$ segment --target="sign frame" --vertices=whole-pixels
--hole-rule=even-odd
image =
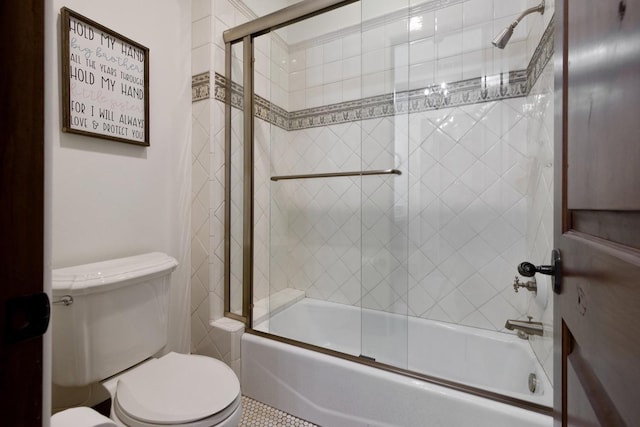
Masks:
[[[63,6],[60,11],[61,17],[61,75],[62,97],[62,131],[66,132],[142,146],[150,147],[149,120],[149,49],[142,45],[82,15]],[[92,129],[100,129],[97,121],[93,120],[89,124],[88,109],[89,105],[79,100],[84,99],[104,101],[109,92],[101,89],[97,91],[87,90],[88,84],[92,85],[104,76],[95,77],[101,71],[78,71],[77,64],[72,61],[72,54],[70,44],[71,19],[76,21],[76,31],[78,22],[83,26],[81,31],[88,31],[87,40],[93,32],[92,40],[96,37],[108,38],[107,44],[119,42],[121,46],[121,51],[127,50],[133,58],[139,57],[142,52],[143,80],[142,88],[139,84],[131,84],[131,80],[124,83],[117,77],[122,69],[111,66],[112,74],[107,74],[108,86],[113,82],[114,88],[117,81],[124,85],[121,89],[123,93],[126,87],[131,95],[131,105],[128,100],[125,108],[136,109],[142,108],[143,112],[133,116],[126,115],[125,123],[118,122],[122,120],[122,115],[115,121],[115,112],[106,108],[102,109],[104,117],[111,117],[112,124],[103,124],[104,129],[113,129],[113,134],[108,134],[92,131]],[[72,93],[72,70],[76,73],[73,77],[78,78],[78,73],[82,72],[83,83],[82,96]],[[139,131],[143,129],[143,139],[129,136],[129,131]],[[86,59],[93,58],[91,49],[81,48],[89,57],[83,55],[82,59],[88,64]],[[118,64],[128,64],[130,57],[118,57]],[[81,124],[85,123],[86,130],[72,124],[73,120]],[[91,110],[92,117],[96,116],[95,107]],[[85,115],[84,120],[80,117],[81,113]],[[115,53],[110,59],[116,58]],[[141,127],[140,119],[144,121]],[[124,109],[121,103],[117,103]]]

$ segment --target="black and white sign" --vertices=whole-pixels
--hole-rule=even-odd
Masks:
[[[87,135],[140,145],[149,146],[148,99],[149,49],[122,36],[85,17],[65,8],[61,8],[62,46],[63,131]]]

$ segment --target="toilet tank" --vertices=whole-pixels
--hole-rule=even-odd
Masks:
[[[53,270],[52,287],[53,383],[63,386],[81,386],[102,380],[126,369],[157,353],[167,342],[168,303],[167,299],[171,273],[178,264],[174,257],[158,252],[135,256]],[[74,301],[68,305],[54,302],[72,297]]]

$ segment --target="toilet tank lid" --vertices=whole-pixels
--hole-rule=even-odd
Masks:
[[[169,273],[175,269],[178,264],[176,259],[162,252],[153,252],[139,255],[64,268],[54,269],[52,273],[52,290],[54,295],[62,295],[66,294],[77,295],[102,292],[143,280],[149,280]]]

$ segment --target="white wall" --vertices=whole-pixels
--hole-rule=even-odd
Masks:
[[[188,313],[189,295],[191,144],[191,93],[190,52],[191,2],[168,0],[158,2],[153,0],[94,2],[78,0],[53,0],[46,5],[45,112],[47,187],[51,192],[46,210],[48,228],[47,234],[51,242],[51,268],[57,268],[153,251],[163,251],[175,257],[181,263],[172,277],[169,348],[181,351],[189,350],[189,328]],[[149,48],[150,148],[61,132],[60,48],[59,41],[60,23],[59,10],[63,5]]]

